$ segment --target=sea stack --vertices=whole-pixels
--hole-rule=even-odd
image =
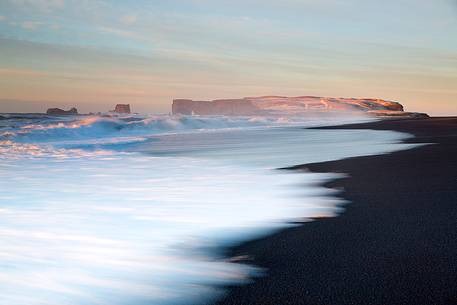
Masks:
[[[49,108],[46,113],[48,115],[77,115],[78,113],[77,109],[73,107],[73,108],[69,109],[71,110],[66,111],[62,109],[58,108]]]
[[[131,112],[130,105],[128,104],[117,104],[114,110],[115,113],[124,114],[130,114]]]

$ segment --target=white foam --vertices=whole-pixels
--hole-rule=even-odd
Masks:
[[[99,116],[83,117],[69,117],[58,120],[39,120],[35,123],[32,119],[31,124],[26,124],[4,131],[0,136],[17,142],[34,143],[46,142],[50,143],[62,141],[103,139],[131,137],[137,137],[147,135],[169,134],[195,132],[205,132],[217,130],[238,129],[256,128],[270,126],[289,126],[294,125],[307,126],[320,125],[334,122],[334,118],[330,117],[325,118],[319,117],[240,117],[218,116],[186,116],[152,115],[146,116],[132,115],[120,117],[103,117]],[[338,117],[339,123],[345,120],[354,121],[366,121],[371,119],[363,116]]]
[[[333,216],[340,212],[341,200],[329,196],[331,192],[317,185],[335,176],[331,174],[294,173],[274,170],[278,167],[396,150],[408,147],[397,142],[406,136],[394,132],[305,130],[298,127],[271,128],[277,123],[251,123],[249,119],[217,118],[169,118],[159,122],[150,117],[131,122],[115,119],[96,119],[89,122],[73,121],[26,124],[4,143],[5,150],[0,150],[3,159],[0,165],[0,281],[0,304],[17,305],[54,304],[84,304],[118,305],[143,303],[160,304],[191,304],[218,294],[213,285],[246,280],[255,274],[255,267],[231,263],[218,257],[217,247],[257,236],[288,225],[292,221],[321,216]],[[196,131],[204,125],[205,133],[169,132],[188,129],[190,123]],[[208,126],[219,126],[219,132],[208,132]],[[124,141],[133,136],[142,140]],[[156,132],[163,125],[166,133]],[[152,135],[145,132],[145,128],[153,130]],[[248,127],[240,129],[245,122]]]

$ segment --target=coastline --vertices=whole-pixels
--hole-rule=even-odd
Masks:
[[[267,237],[247,242],[230,249],[226,252],[227,257],[250,257],[249,263],[267,269],[266,276],[255,279],[252,283],[228,287],[228,295],[215,303],[219,305],[254,304],[265,305],[306,304],[457,304],[457,118],[443,118],[421,119],[394,119],[368,123],[318,128],[323,129],[360,129],[391,130],[413,134],[414,138],[408,139],[403,143],[435,143],[389,154],[352,158],[335,161],[295,166],[289,169],[322,172],[346,173],[350,176],[329,182],[326,187],[341,190],[340,197],[351,202],[339,217],[319,219],[283,230]]]

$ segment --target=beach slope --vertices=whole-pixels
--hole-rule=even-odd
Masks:
[[[384,155],[352,158],[338,161],[298,166],[294,170],[309,170],[315,172],[336,172],[347,173],[349,177],[328,183],[327,187],[341,190],[340,196],[350,201],[344,213],[338,217],[317,220],[284,230],[268,237],[242,244],[230,250],[229,256],[248,255],[254,259],[248,263],[267,268],[267,276],[256,279],[252,284],[230,287],[228,295],[216,304],[232,305],[349,304],[457,304],[457,118],[430,118],[410,120],[395,120],[327,128],[392,130],[410,133],[416,137],[407,141],[411,143],[436,143],[404,151]]]

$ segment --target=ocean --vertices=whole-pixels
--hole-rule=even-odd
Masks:
[[[346,203],[337,197],[337,191],[323,188],[322,183],[342,175],[279,170],[294,165],[391,152],[412,147],[400,142],[410,135],[388,131],[358,130],[318,130],[309,127],[369,121],[373,119],[359,116],[253,117],[142,115],[53,117],[34,114],[1,114],[0,122],[0,304],[17,305],[54,304],[58,305],[201,304],[224,294],[223,285],[248,282],[268,272],[255,266],[238,263],[223,256],[223,248],[268,234],[314,217],[334,217],[343,211]]]

